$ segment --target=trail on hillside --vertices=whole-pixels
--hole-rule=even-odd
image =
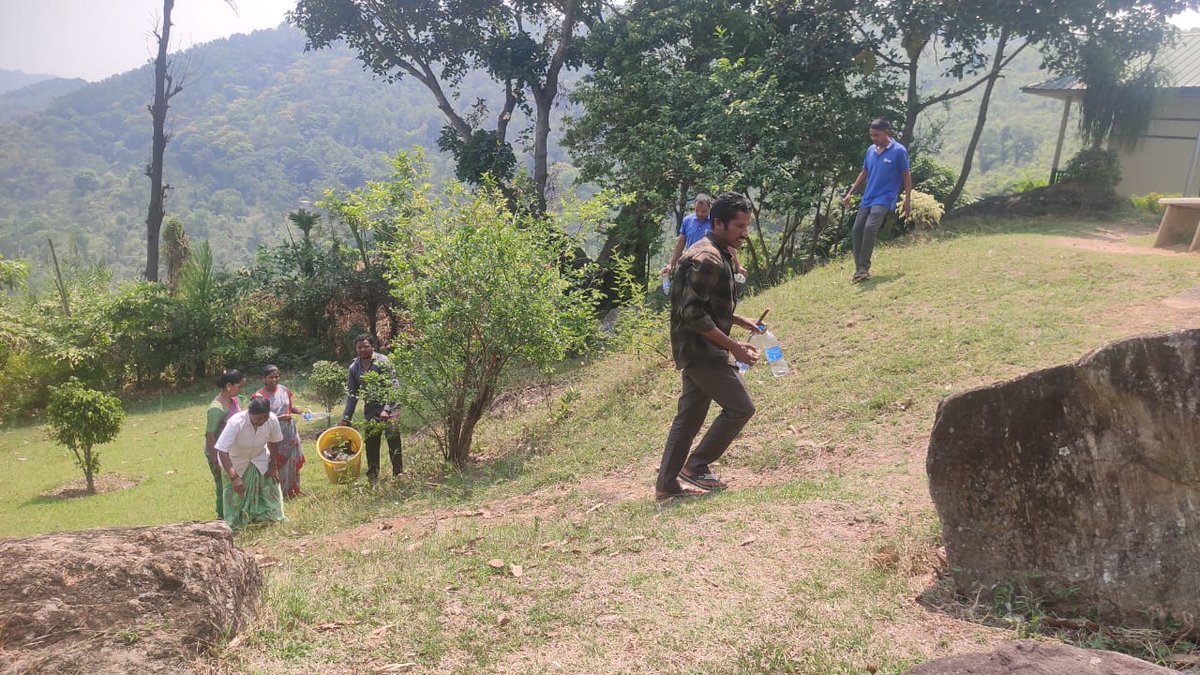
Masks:
[[[616,401],[637,400],[655,411],[638,431],[636,460],[573,478],[546,480],[527,492],[462,500],[451,507],[411,509],[340,531],[290,538],[255,550],[274,576],[276,593],[319,596],[352,593],[326,578],[296,587],[301,561],[363,561],[353,577],[371,603],[416,592],[379,569],[420,568],[420,601],[399,600],[354,619],[347,609],[291,613],[289,602],[275,602],[263,618],[264,631],[300,630],[308,650],[297,660],[287,648],[250,640],[231,653],[239,669],[279,672],[718,672],[895,673],[928,658],[986,650],[1015,633],[979,619],[991,610],[982,602],[949,595],[924,466],[930,429],[940,397],[1018,374],[1027,361],[1047,365],[1077,358],[1099,343],[1061,348],[1062,338],[1041,328],[1057,316],[1030,318],[1028,305],[1017,303],[1018,328],[996,300],[1018,291],[1056,297],[1063,248],[1080,252],[1067,261],[1088,261],[1086,311],[1063,305],[1064,324],[1101,327],[1106,340],[1148,331],[1200,325],[1200,287],[1181,290],[1181,274],[1150,267],[1180,253],[1154,252],[1130,239],[1147,235],[1145,228],[1115,227],[1071,237],[1029,237],[1007,252],[985,244],[955,250],[972,254],[1001,288],[981,287],[978,274],[940,264],[947,254],[929,255],[914,247],[885,251],[910,263],[922,255],[937,259],[889,284],[846,290],[838,270],[821,270],[800,281],[848,294],[851,311],[813,307],[809,320],[821,343],[797,363],[822,362],[832,383],[811,382],[798,367],[786,390],[846,397],[836,402],[784,399],[782,385],[763,396],[759,414],[716,469],[734,487],[729,493],[655,505],[652,484],[678,381],[613,367],[587,396],[616,390]],[[867,353],[901,348],[894,332],[914,324],[938,337],[920,345],[950,365],[910,376],[919,393],[868,401],[873,393],[846,379]],[[521,391],[492,418],[518,429],[561,390]],[[1113,295],[1093,254],[1121,254],[1131,261],[1125,295]],[[561,432],[551,456],[587,439],[591,414],[610,415],[614,408],[601,404]],[[1002,350],[980,353],[1004,359],[1001,368],[973,368],[971,343],[1011,330]],[[806,426],[798,407],[834,411]],[[905,374],[914,357],[903,355],[887,367]],[[489,462],[518,450],[489,445]],[[975,320],[978,332],[954,330],[963,320]],[[846,410],[869,409],[867,423]],[[921,283],[937,290],[915,298]],[[610,427],[605,448],[621,435]]]

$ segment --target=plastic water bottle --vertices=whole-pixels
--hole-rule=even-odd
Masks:
[[[668,296],[670,295],[670,291],[671,281],[669,273],[665,271],[661,273],[661,286],[664,294]]]
[[[304,421],[311,421],[315,419],[326,419],[330,417],[330,413],[324,412],[313,412],[309,411],[307,412],[303,412],[301,416]]]
[[[766,359],[774,377],[780,377],[790,372],[789,366],[783,356],[779,340],[769,331],[756,333],[750,337],[749,343],[757,349]]]

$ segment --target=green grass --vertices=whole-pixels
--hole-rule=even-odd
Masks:
[[[43,496],[58,486],[83,477],[69,451],[53,444],[40,426],[26,424],[0,433],[0,512],[8,516],[0,520],[0,536],[22,536],[44,532],[111,526],[141,525],[213,519],[213,482],[203,457],[205,408],[216,392],[205,389],[148,398],[126,403],[128,418],[120,434],[112,443],[97,447],[101,457],[101,474],[118,474],[140,481],[133,488],[86,498],[62,499]],[[325,480],[316,452],[312,452],[304,473],[303,487],[318,494],[334,489]]]
[[[912,601],[924,588],[916,575],[937,543],[937,524],[924,484],[923,449],[938,401],[953,392],[1077,358],[1100,344],[1136,331],[1172,327],[1178,316],[1154,313],[1154,301],[1200,284],[1196,258],[1107,254],[1061,246],[1053,238],[1092,231],[1096,223],[1028,221],[967,223],[933,237],[879,249],[871,282],[852,286],[845,263],[832,264],[746,301],[743,313],[755,315],[767,307],[794,373],[776,380],[759,367],[746,377],[759,412],[722,462],[738,489],[660,509],[650,500],[654,468],[675,404],[679,376],[658,356],[615,355],[575,365],[558,377],[547,400],[488,419],[475,439],[483,461],[460,472],[447,472],[427,438],[406,437],[406,480],[377,490],[327,486],[318,464],[308,464],[303,481],[309,496],[288,504],[289,524],[248,532],[241,542],[280,561],[267,570],[266,611],[237,647],[217,653],[221,666],[247,672],[363,671],[389,663],[415,663],[419,672],[698,672],[859,673],[871,664],[881,673],[898,673],[935,655],[974,651],[1014,634],[978,623],[935,621]],[[209,517],[210,487],[196,427],[209,394],[166,398],[166,411],[141,403],[119,441],[104,449],[105,468],[147,479],[126,493],[64,503],[38,501],[37,494],[76,475],[70,462],[29,428],[0,433],[0,508],[19,517],[6,519],[4,534]],[[359,525],[366,537],[334,544]],[[374,520],[390,518],[394,527],[383,534]],[[487,566],[493,558],[506,562],[503,571]]]

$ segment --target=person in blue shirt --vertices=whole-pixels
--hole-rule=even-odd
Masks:
[[[883,118],[877,118],[870,123],[869,132],[872,144],[866,151],[862,169],[842,201],[843,206],[849,208],[851,197],[865,182],[866,186],[852,230],[852,241],[856,270],[852,278],[855,282],[869,280],[872,253],[879,230],[887,215],[894,210],[901,187],[905,195],[902,212],[904,218],[908,218],[911,212],[911,200],[912,182],[907,149],[892,137],[890,122]]]
[[[694,213],[684,217],[679,229],[679,233],[671,259],[661,272],[670,276],[684,251],[703,238],[712,228],[712,223],[709,215],[711,208],[711,198],[706,194],[701,193],[697,195],[694,201]],[[741,265],[736,252],[731,249],[735,271],[744,276],[747,272]]]

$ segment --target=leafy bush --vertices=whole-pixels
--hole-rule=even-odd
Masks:
[[[911,213],[907,219],[902,219],[906,230],[918,229],[927,230],[936,228],[940,223],[946,208],[934,196],[914,189],[911,198]],[[902,213],[903,195],[895,208],[897,213]]]
[[[1113,191],[1121,179],[1121,174],[1118,154],[1115,150],[1100,148],[1086,148],[1079,151],[1067,164],[1066,171],[1073,181],[1077,182],[1090,192],[1097,194],[1107,194]]]
[[[954,169],[925,155],[917,155],[912,160],[910,166],[911,175],[914,191],[919,191],[931,195],[939,202],[943,202],[949,197],[957,181],[958,176]],[[960,196],[960,201],[964,201]]]
[[[331,414],[333,406],[346,396],[347,369],[334,362],[323,360],[314,363],[308,381],[313,390],[315,398],[325,408],[326,412]]]
[[[1176,198],[1182,196],[1178,193],[1166,194],[1156,192],[1152,192],[1145,195],[1131,195],[1129,199],[1132,205],[1138,210],[1160,216],[1165,212],[1165,206],[1159,205],[1158,200],[1166,198]]]
[[[54,441],[72,451],[77,465],[85,473],[88,494],[95,494],[94,477],[100,467],[100,457],[94,446],[110,442],[119,432],[125,416],[119,400],[113,396],[86,388],[73,376],[63,385],[51,388],[50,402],[47,410],[49,431]]]
[[[413,331],[393,343],[392,362],[405,381],[397,391],[365,391],[364,398],[399,401],[427,422],[446,459],[460,466],[467,462],[475,428],[494,400],[503,376],[517,368],[543,370],[587,344],[595,329],[594,309],[597,298],[563,262],[577,243],[565,234],[564,223],[594,218],[591,204],[537,218],[525,212],[511,213],[500,190],[487,184],[472,192],[459,182],[448,182],[439,194],[413,177],[421,175],[420,167],[412,163],[407,172],[400,162],[394,183],[373,185],[379,198],[402,201],[407,209],[394,211],[400,220],[395,229],[397,239],[391,250],[389,275],[394,292],[408,309]]]
[[[1036,177],[1026,172],[1012,185],[1012,193],[1022,193],[1048,186],[1049,183],[1047,179],[1042,177]]]

